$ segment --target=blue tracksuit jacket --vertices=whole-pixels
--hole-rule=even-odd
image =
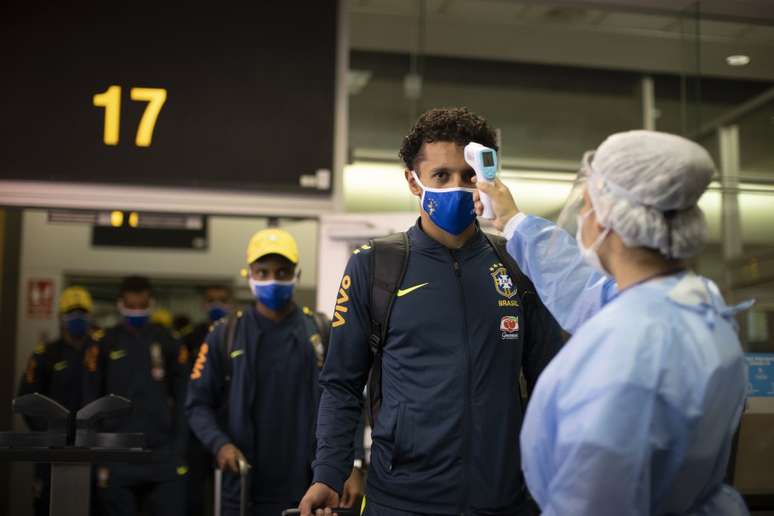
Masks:
[[[190,427],[201,442],[214,456],[224,444],[231,442],[240,449],[253,468],[273,468],[277,476],[287,476],[288,482],[282,493],[271,493],[275,500],[255,499],[256,493],[250,493],[254,503],[298,502],[311,481],[311,465],[315,450],[314,432],[316,421],[317,402],[320,394],[318,362],[322,360],[321,349],[316,344],[320,338],[317,333],[312,334],[304,320],[307,316],[299,308],[287,316],[291,318],[293,342],[281,343],[263,341],[254,308],[246,306],[237,322],[233,349],[230,355],[232,366],[230,387],[225,393],[225,372],[221,345],[225,343],[226,318],[216,323],[201,348],[191,375],[186,406]],[[258,347],[264,345],[291,345],[294,351],[303,355],[302,370],[285,371],[312,394],[294,405],[278,404],[270,409],[279,428],[302,428],[301,437],[296,453],[273,464],[258,464],[256,458],[256,433],[254,413],[256,394],[260,379],[256,377]],[[238,506],[240,495],[239,477],[224,473],[223,482],[224,505]]]
[[[480,230],[461,250],[450,250],[426,235],[418,224],[409,230],[410,253],[407,272],[396,297],[383,350],[382,407],[374,428],[367,498],[380,505],[421,514],[458,514],[495,515],[520,514],[525,504],[525,491],[520,469],[519,434],[523,413],[518,384],[522,369],[530,387],[563,343],[559,327],[534,293],[520,293]],[[366,245],[350,258],[339,292],[328,355],[321,379],[323,390],[319,411],[314,479],[340,491],[352,462],[352,437],[360,412],[361,394],[371,368],[369,302],[370,251]]]

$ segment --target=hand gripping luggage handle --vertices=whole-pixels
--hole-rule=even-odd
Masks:
[[[239,468],[241,493],[240,494],[240,516],[246,516],[249,502],[248,481],[248,475],[252,466],[245,461],[241,459],[238,462]],[[221,499],[222,491],[222,470],[216,468],[215,473],[214,492],[214,516],[221,516],[222,512],[222,503]]]

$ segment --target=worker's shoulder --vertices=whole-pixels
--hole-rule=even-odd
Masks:
[[[235,331],[240,325],[249,323],[252,318],[246,317],[247,311],[250,309],[248,305],[244,307],[239,308],[217,320],[208,326],[205,339],[211,348],[214,341],[220,341],[224,336],[230,324],[235,324]]]
[[[351,255],[349,259],[349,263],[353,265],[367,264],[370,260],[370,256],[373,252],[372,242],[370,240],[369,242],[361,245],[353,249]]]
[[[58,338],[51,340],[43,341],[39,341],[35,346],[33,350],[33,356],[37,357],[42,358],[49,354],[56,352],[64,347],[65,343],[63,338]]]
[[[101,328],[95,327],[88,331],[88,336],[91,341],[95,343],[99,342],[105,338],[106,332],[105,330]]]
[[[396,251],[400,248],[398,245],[402,240],[407,238],[408,233],[404,232],[402,233],[395,233],[370,240],[368,242],[357,247],[353,250],[348,263],[348,270],[357,271],[367,271],[371,269],[373,256],[378,253],[382,256],[387,252],[387,248],[393,244]],[[409,252],[407,245],[406,252]]]
[[[157,323],[150,323],[151,325],[150,330],[148,334],[152,340],[160,343],[164,345],[173,345],[179,343],[179,335],[175,331]]]

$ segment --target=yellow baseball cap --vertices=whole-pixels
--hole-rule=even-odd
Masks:
[[[281,229],[273,228],[268,228],[254,234],[249,241],[246,252],[246,257],[248,265],[262,257],[271,254],[278,254],[288,259],[294,264],[298,264],[298,247],[294,238],[287,232]]]
[[[59,313],[65,313],[77,309],[81,309],[91,313],[93,307],[93,302],[91,297],[87,290],[82,287],[77,286],[73,286],[65,289],[62,293],[59,300]]]
[[[155,323],[164,327],[171,330],[173,323],[173,315],[168,309],[161,307],[163,308],[157,308],[151,315],[151,322]]]

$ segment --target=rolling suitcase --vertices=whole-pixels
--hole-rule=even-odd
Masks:
[[[249,493],[249,474],[251,467],[245,460],[239,460],[240,488],[240,516],[247,516],[247,510],[250,502]],[[218,468],[215,469],[214,490],[214,516],[222,516],[222,480],[223,472]]]

